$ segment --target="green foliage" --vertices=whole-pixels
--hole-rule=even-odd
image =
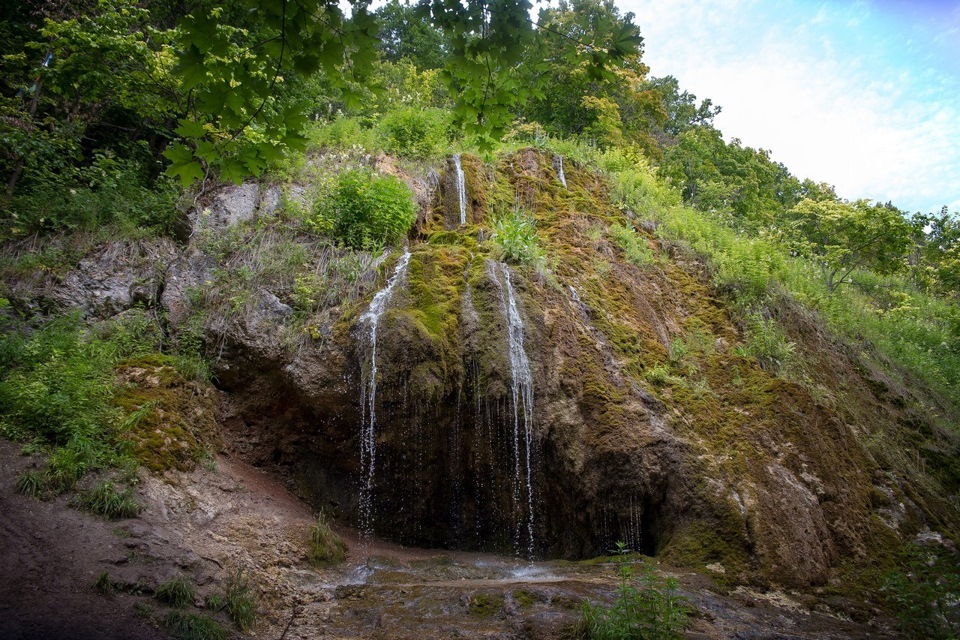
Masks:
[[[898,567],[887,574],[881,589],[889,606],[897,616],[900,629],[911,637],[941,640],[952,640],[960,637],[960,612],[957,608],[957,600],[960,596],[960,558],[954,550],[911,543],[902,553]]]
[[[87,471],[100,468],[119,457],[117,450],[111,444],[121,413],[109,403],[113,392],[112,364],[116,355],[113,343],[81,335],[76,316],[52,321],[28,337],[13,330],[0,337],[0,360],[6,373],[0,384],[0,431],[9,438],[34,440],[51,448],[46,469],[41,474],[44,491],[59,493],[70,489]]]
[[[688,609],[685,598],[679,594],[678,583],[674,578],[665,578],[657,574],[654,568],[642,561],[635,563],[622,554],[616,561],[619,581],[614,602],[608,606],[584,602],[576,630],[576,637],[588,640],[666,640],[679,639],[687,623]],[[625,551],[624,543],[618,543],[621,552]]]
[[[611,235],[623,251],[628,260],[636,266],[643,267],[650,265],[654,262],[654,256],[653,252],[649,247],[645,239],[641,236],[630,226],[626,226],[618,224],[613,224],[610,228]]]
[[[77,499],[80,507],[92,513],[111,520],[115,519],[136,517],[143,508],[135,499],[135,492],[132,487],[118,488],[113,482],[105,480],[98,483],[90,490],[81,492]]]
[[[218,622],[207,616],[199,614],[185,613],[181,611],[171,611],[163,620],[163,626],[173,637],[179,640],[227,640],[229,634]]]
[[[322,230],[332,227],[334,236],[346,245],[357,249],[378,247],[400,241],[415,222],[416,214],[410,189],[400,180],[392,176],[379,176],[365,170],[349,170],[339,175],[336,183],[328,194],[318,202],[310,222],[312,227]]]
[[[110,577],[107,571],[104,571],[100,573],[93,586],[98,593],[105,595],[109,595],[118,590],[117,586]]]
[[[519,207],[501,215],[495,220],[493,240],[500,248],[503,260],[507,262],[518,264],[538,264],[544,259],[544,253],[540,246],[535,220]]]
[[[378,126],[386,151],[396,155],[417,158],[429,158],[441,155],[447,146],[447,134],[448,124],[446,112],[438,109],[426,109],[413,106],[398,109],[387,113]]]
[[[852,204],[829,200],[812,200],[808,198],[803,200],[787,212],[786,219],[789,224],[788,242],[793,249],[802,255],[808,256],[818,263],[827,288],[831,293],[840,285],[849,282],[854,272],[859,269],[869,269],[880,275],[894,273],[902,269],[910,241],[911,230],[907,222],[896,208],[881,205],[873,206],[863,200]]]
[[[178,576],[168,581],[161,584],[157,587],[155,594],[156,598],[162,603],[177,608],[183,608],[194,603],[195,594],[193,586],[187,578],[183,576]]]
[[[347,548],[341,537],[332,530],[324,513],[321,510],[316,524],[310,528],[310,561],[321,566],[337,565],[345,560]]]
[[[741,354],[756,358],[764,368],[780,376],[790,369],[796,358],[796,345],[788,341],[784,332],[776,320],[765,317],[761,312],[753,312],[746,317],[745,324],[747,339],[745,344],[740,350]]]
[[[224,611],[228,616],[241,631],[246,631],[252,628],[256,617],[256,611],[253,590],[250,583],[241,570],[238,569],[228,577],[221,592],[208,598],[207,607],[217,612]]]
[[[123,235],[136,236],[148,232],[167,234],[172,232],[180,215],[175,203],[176,193],[171,181],[162,179],[150,181],[135,161],[99,154],[90,167],[59,173],[39,173],[30,176],[9,203],[9,217],[4,220],[4,230],[15,237],[37,232],[91,230],[110,224]]]
[[[370,151],[378,148],[378,139],[374,130],[363,125],[359,118],[343,116],[342,115],[329,122],[318,122],[313,124],[307,129],[308,143],[307,150],[315,152],[328,148],[350,148],[356,146]]]

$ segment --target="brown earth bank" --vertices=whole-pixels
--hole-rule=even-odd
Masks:
[[[15,477],[34,463],[9,442],[0,442],[0,569],[0,639],[89,638],[144,640],[169,637],[158,622],[169,611],[152,596],[155,587],[175,576],[185,576],[195,585],[197,606],[239,568],[255,586],[257,621],[249,633],[232,632],[237,638],[315,638],[561,638],[576,621],[582,600],[609,601],[615,588],[614,567],[608,562],[531,562],[497,555],[407,548],[373,539],[363,540],[350,530],[340,529],[349,547],[347,562],[337,568],[319,569],[308,563],[308,529],[315,520],[310,508],[287,491],[278,480],[232,456],[218,455],[215,467],[157,477],[143,474],[137,495],[146,507],[138,518],[107,522],[67,506],[65,497],[46,502],[14,493]],[[810,593],[719,589],[710,577],[660,568],[677,578],[694,611],[685,638],[896,638],[891,621],[866,604]],[[139,585],[139,593],[98,594],[93,584],[103,571],[116,583]]]

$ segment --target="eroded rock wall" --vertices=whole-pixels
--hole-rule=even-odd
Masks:
[[[611,205],[603,178],[569,161],[564,165],[566,187],[560,183],[555,156],[527,149],[488,167],[472,156],[462,157],[468,196],[467,224],[461,225],[448,165],[431,200],[420,181],[421,210],[408,262],[379,320],[374,434],[375,466],[364,460],[363,430],[370,417],[363,386],[371,352],[360,318],[396,266],[399,252],[370,257],[319,244],[314,236],[285,228],[275,191],[248,186],[212,196],[209,215],[195,214],[187,245],[150,250],[143,268],[153,277],[147,302],[166,313],[169,334],[200,330],[227,400],[224,419],[229,446],[250,461],[281,473],[312,503],[378,535],[410,544],[577,558],[609,552],[616,542],[690,566],[709,567],[732,578],[795,585],[823,584],[840,564],[864,559],[925,527],[956,528],[957,511],[935,493],[939,485],[896,478],[864,443],[865,422],[894,434],[904,421],[932,430],[924,418],[908,411],[909,393],[887,384],[879,392],[852,352],[811,347],[830,374],[823,384],[860,402],[861,389],[874,389],[866,408],[851,411],[811,394],[810,387],[774,376],[736,350],[743,337],[700,262]],[[516,206],[533,215],[546,263],[506,267],[490,239],[492,220]],[[49,298],[90,312],[104,308],[98,288],[80,282],[107,250],[99,249],[60,281],[7,293],[25,308]],[[511,360],[511,295],[532,383],[532,412],[519,405],[516,362]],[[627,228],[655,257],[646,264],[632,264],[611,230]],[[262,271],[272,255],[297,257],[292,274],[280,269],[271,276],[247,276],[247,289],[238,288],[236,270]],[[121,281],[126,292],[137,278],[123,261],[98,266],[98,282]],[[822,336],[814,317],[790,315],[796,342],[812,345]],[[939,432],[937,456],[960,450],[956,438]],[[359,508],[364,487],[369,486],[369,515]],[[118,306],[129,307],[137,298],[131,293]],[[211,234],[233,239],[228,249]]]

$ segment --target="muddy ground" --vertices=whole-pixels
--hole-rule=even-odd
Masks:
[[[307,561],[309,529],[316,515],[272,476],[227,455],[192,473],[169,473],[163,478],[143,475],[138,491],[145,508],[139,518],[107,522],[70,507],[68,496],[46,502],[14,493],[15,477],[37,461],[20,455],[18,446],[2,440],[0,456],[0,639],[90,638],[148,640],[168,637],[160,622],[170,612],[151,595],[155,586],[180,574],[196,584],[196,613],[203,613],[202,603],[238,571],[255,587],[258,617],[253,630],[241,634],[221,613],[219,618],[235,637],[274,639],[351,638],[415,639],[450,638],[560,638],[572,627],[584,598],[610,600],[615,586],[614,569],[608,562],[531,562],[485,554],[412,549],[358,538],[351,530],[339,529],[350,549],[346,564],[334,569],[316,569]],[[687,638],[894,638],[893,622],[868,605],[807,594],[720,589],[709,576],[673,571],[694,610]],[[93,586],[103,571],[127,591],[103,596]]]

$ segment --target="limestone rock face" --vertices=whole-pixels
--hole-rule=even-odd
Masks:
[[[105,319],[136,306],[149,306],[158,298],[163,289],[165,265],[178,253],[172,241],[162,239],[131,243],[109,242],[94,249],[80,259],[75,268],[65,273],[51,273],[39,271],[5,284],[6,295],[24,314],[49,313],[78,309],[86,318]]]

